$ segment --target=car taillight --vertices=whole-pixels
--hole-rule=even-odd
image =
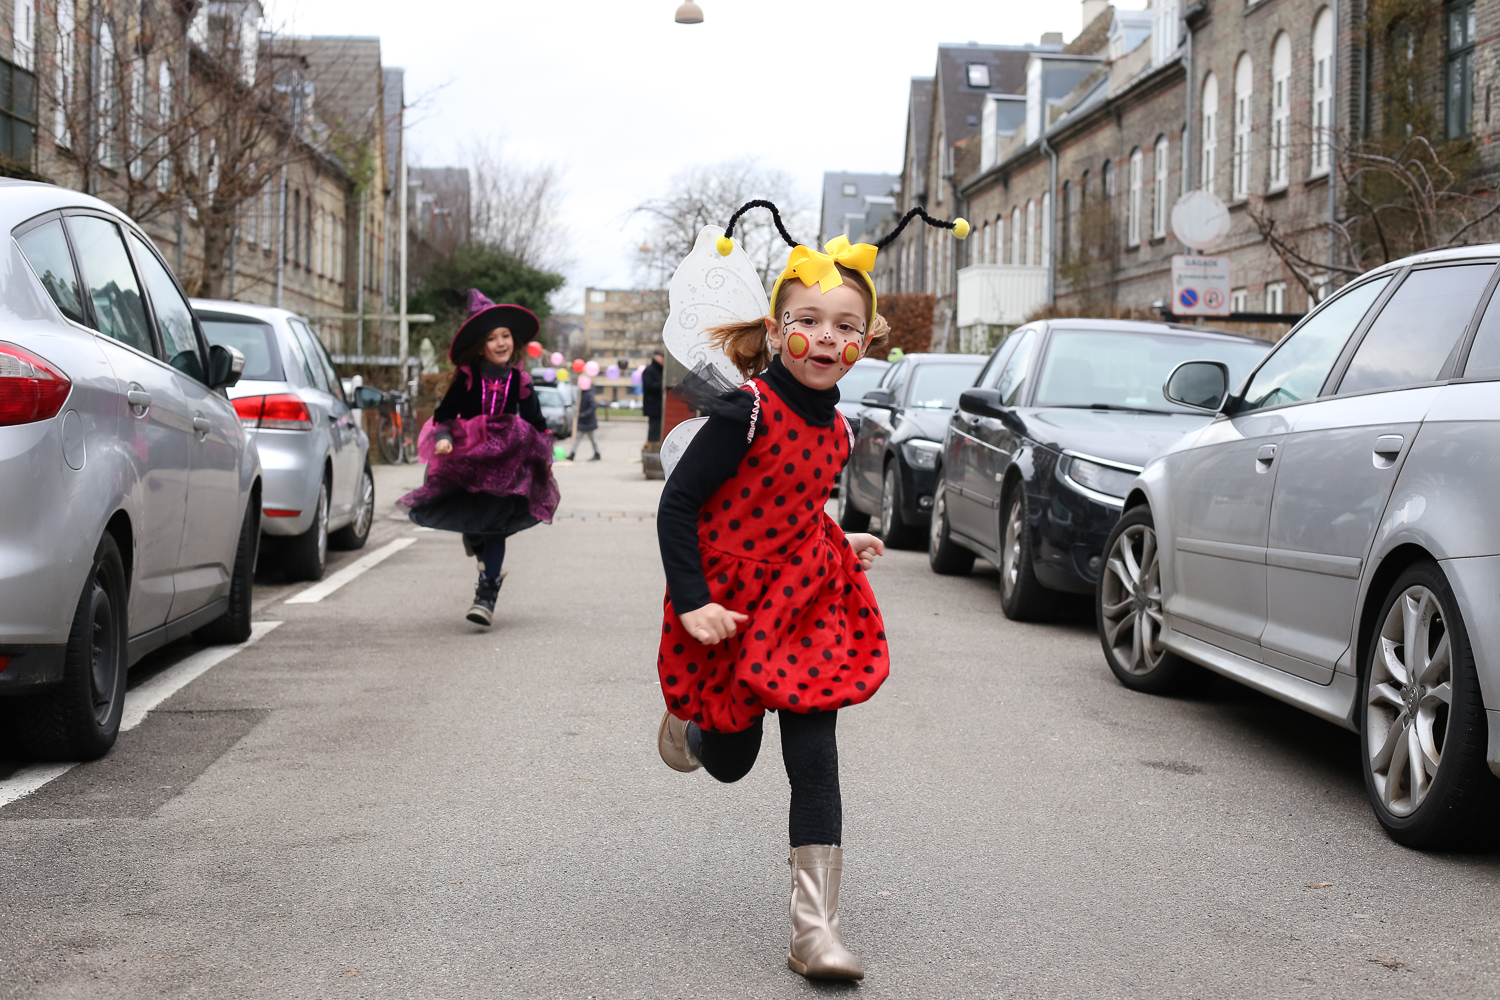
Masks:
[[[312,428],[311,415],[305,403],[295,394],[274,394],[276,395],[240,397],[232,401],[244,427],[255,428],[306,431]]]
[[[52,418],[60,411],[71,389],[71,382],[63,373],[41,358],[13,344],[0,342],[0,426],[24,424]]]

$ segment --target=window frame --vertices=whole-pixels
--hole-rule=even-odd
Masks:
[[[1309,171],[1309,178],[1328,176],[1331,171],[1334,83],[1334,62],[1333,15],[1330,8],[1324,6],[1315,18],[1312,34],[1311,89],[1312,97],[1310,125],[1312,140]],[[1326,26],[1327,30],[1326,49],[1318,32]]]
[[[1459,347],[1451,359],[1451,370],[1448,374],[1448,380],[1456,382],[1472,382],[1497,381],[1494,377],[1470,377],[1465,374],[1467,365],[1474,342],[1477,338],[1478,329],[1489,306],[1494,299],[1497,288],[1500,284],[1500,267],[1497,267],[1480,299],[1470,323],[1459,343]],[[1476,257],[1464,263],[1482,263],[1492,258]]]
[[[1250,175],[1253,147],[1253,123],[1254,63],[1248,53],[1242,53],[1235,67],[1232,145],[1231,202],[1246,200],[1250,191]],[[1241,65],[1246,65],[1249,84],[1243,92],[1239,86]]]
[[[1472,26],[1477,14],[1475,0],[1449,0],[1443,4],[1442,11],[1444,32],[1442,86],[1444,110],[1444,137],[1449,140],[1466,138],[1474,133],[1474,89],[1475,79],[1474,60],[1476,49]],[[1452,89],[1450,80],[1456,64],[1463,67],[1461,99],[1467,111],[1462,131],[1453,131]],[[1466,39],[1456,47],[1452,44],[1449,28],[1455,13],[1464,19]]]
[[[1290,36],[1284,31],[1278,34],[1272,43],[1271,128],[1269,174],[1269,191],[1280,191],[1288,188],[1290,172],[1290,144],[1292,57]],[[1283,52],[1285,57],[1284,65],[1277,65]]]
[[[1143,174],[1143,152],[1138,146],[1130,152],[1129,163],[1126,229],[1127,247],[1139,247],[1141,243],[1141,218]]]
[[[192,321],[192,327],[205,378],[198,381],[206,386],[211,375],[211,348],[191,301],[174,272],[156,248],[150,237],[132,226],[126,226],[125,232],[136,236],[146,252],[153,255],[170,280],[186,306]],[[148,318],[161,360],[170,367],[187,377],[193,377],[190,373],[184,372],[165,358],[166,350],[159,317],[150,284],[145,278],[141,262],[137,258],[137,248],[130,239],[124,238],[124,243],[141,287],[143,299],[146,303]]]
[[[1167,222],[1168,210],[1167,206],[1170,163],[1170,145],[1168,137],[1164,134],[1156,140],[1154,156],[1152,239],[1161,239],[1167,235]]]
[[[63,219],[63,229],[67,237],[75,268],[84,293],[86,316],[89,332],[107,339],[112,343],[132,350],[159,363],[173,371],[183,374],[165,359],[165,348],[158,331],[154,313],[150,304],[150,295],[131,250],[129,243],[124,237],[124,230],[135,228],[123,219],[102,211],[85,208],[67,208],[58,210],[57,215]],[[67,218],[93,217],[113,224],[121,229],[121,241],[141,295],[151,347],[150,354],[104,333],[99,327],[99,318],[95,312],[92,292],[87,272],[83,266]]]

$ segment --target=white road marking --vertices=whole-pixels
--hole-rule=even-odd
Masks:
[[[411,537],[403,537],[395,540],[354,562],[318,583],[286,599],[283,603],[288,604],[318,603],[368,570],[416,541]]]
[[[213,667],[253,644],[279,625],[280,621],[252,622],[252,635],[242,644],[206,648],[184,659],[126,694],[120,729],[126,731],[137,727],[150,712],[183,687]],[[29,795],[72,769],[77,762],[34,765],[20,769],[9,778],[0,781],[0,807]]]

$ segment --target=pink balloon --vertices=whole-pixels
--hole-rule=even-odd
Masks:
[[[597,361],[589,360],[585,366],[585,373],[591,377],[597,377],[600,371],[600,367]]]
[[[631,380],[633,385],[638,386],[642,385],[643,379],[642,370],[638,369],[631,373]]]
[[[553,367],[561,366],[564,361],[564,356],[559,352],[554,352],[549,359]]]
[[[586,390],[591,389],[592,384],[591,379],[586,375],[578,377],[577,384],[580,390]]]

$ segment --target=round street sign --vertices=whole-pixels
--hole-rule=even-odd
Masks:
[[[1223,201],[1211,192],[1203,190],[1195,190],[1180,198],[1173,207],[1171,220],[1174,234],[1184,245],[1197,250],[1209,250],[1229,232],[1230,222],[1228,210]]]

